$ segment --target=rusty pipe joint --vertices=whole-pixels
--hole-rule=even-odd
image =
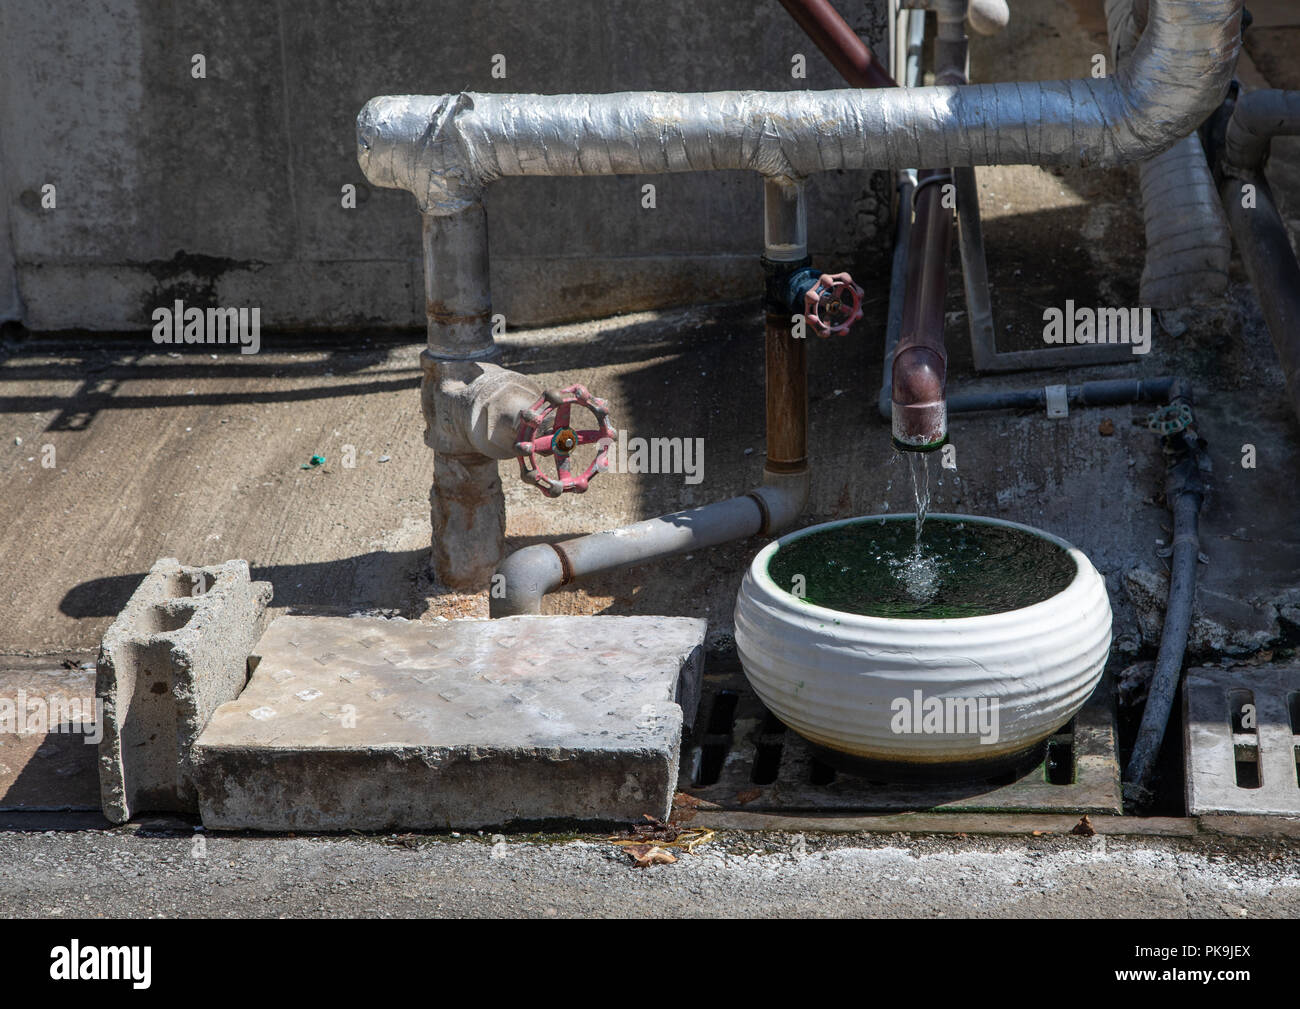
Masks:
[[[541,395],[539,387],[527,377],[490,362],[466,360],[440,360],[425,353],[423,360],[428,378],[426,385],[426,443],[437,451],[456,455],[475,454],[495,460],[516,458],[516,428],[520,412],[529,408]]]

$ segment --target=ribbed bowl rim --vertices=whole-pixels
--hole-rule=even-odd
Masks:
[[[1084,553],[1064,539],[1035,527],[999,518],[955,513],[929,513],[927,519],[962,521],[1016,530],[1047,541],[1064,550],[1076,563],[1075,577],[1061,591],[1028,606],[996,613],[957,617],[927,618],[884,617],[855,614],[822,606],[802,600],[777,584],[768,573],[769,562],[784,545],[806,536],[845,526],[875,522],[915,520],[915,513],[885,513],[830,521],[795,530],[767,544],[752,560],[748,573],[755,583],[791,612],[838,622],[838,626],[874,629],[911,625],[917,628],[954,627],[969,627],[973,620],[988,624],[1005,623],[1032,618],[1058,605],[1061,598],[1077,588],[1087,572],[1095,569]]]

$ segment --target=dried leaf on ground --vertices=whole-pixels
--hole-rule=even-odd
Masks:
[[[1072,828],[1071,833],[1075,835],[1086,836],[1094,836],[1097,832],[1088,815],[1084,815],[1078,823]]]
[[[675,862],[675,856],[664,858],[656,856],[653,862],[645,862],[637,855],[648,856],[652,849],[665,855],[672,855],[665,849],[676,848],[690,853],[697,846],[713,839],[715,835],[714,831],[704,828],[682,828],[672,823],[667,823],[647,814],[643,823],[634,824],[630,829],[606,838],[609,842],[629,853],[638,865]]]
[[[643,868],[656,864],[668,864],[678,861],[672,853],[657,845],[649,844],[628,844],[622,848],[633,860],[636,865]]]
[[[718,804],[681,791],[674,794],[673,805],[675,810],[683,808],[698,810],[715,810],[723,808]]]
[[[666,823],[646,813],[644,818],[646,822],[634,824],[631,828],[616,835],[612,840],[616,839],[649,842],[674,841],[680,832],[679,828],[671,823]]]

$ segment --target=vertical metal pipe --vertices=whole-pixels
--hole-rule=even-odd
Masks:
[[[481,203],[450,216],[423,215],[423,249],[428,348],[433,355],[443,358],[461,359],[488,355],[493,351],[487,222],[485,209]]]
[[[892,434],[896,448],[912,451],[929,451],[939,448],[947,439],[945,317],[948,259],[952,241],[953,223],[952,209],[943,208],[943,187],[949,174],[929,171],[921,172],[916,195],[916,217],[911,233],[900,337],[892,362]]]
[[[808,263],[805,186],[801,180],[768,180],[765,185],[765,235],[764,266],[768,280],[765,333],[766,471],[773,473],[792,473],[807,469],[807,339],[794,335],[792,312],[779,295],[783,288],[783,278]]]
[[[764,191],[764,258],[775,263],[801,262],[808,256],[807,241],[807,218],[805,185],[802,180],[780,179],[766,179]]]
[[[1296,417],[1300,420],[1300,267],[1289,241],[1286,227],[1278,211],[1263,172],[1251,178],[1225,177],[1221,186],[1222,202],[1250,281],[1260,304],[1284,375],[1288,397]]]
[[[892,419],[892,380],[893,358],[901,336],[903,309],[908,269],[908,257],[912,224],[912,203],[917,181],[916,169],[906,169],[898,173],[894,242],[887,328],[878,406],[881,417],[886,420]],[[900,60],[903,65],[903,87],[917,87],[921,76],[921,57],[924,43],[925,23],[924,13],[901,9],[898,17],[905,22],[905,45]]]
[[[477,204],[450,216],[423,215],[424,280],[428,345],[422,354],[421,404],[426,424],[425,441],[434,451],[433,482],[430,492],[433,572],[440,583],[457,588],[479,589],[491,576],[504,550],[505,508],[497,461],[469,449],[456,427],[445,385],[470,381],[475,376],[464,371],[497,356],[492,335],[487,222],[483,205]]]
[[[900,335],[891,364],[892,431],[895,448],[925,452],[940,447],[947,439],[945,312],[948,264],[954,229],[953,207],[944,194],[953,183],[951,171],[924,170],[919,175],[914,195],[916,216],[910,237],[907,280]],[[941,0],[936,4],[938,27],[936,43],[936,84],[963,85],[967,79],[968,43],[964,28],[967,0]]]
[[[766,436],[767,450],[766,469],[779,473],[796,472],[807,467],[807,339],[793,336],[789,311],[768,309],[766,321]]]

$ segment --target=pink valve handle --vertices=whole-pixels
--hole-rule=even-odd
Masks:
[[[560,390],[546,390],[531,408],[520,411],[516,432],[517,440],[515,447],[520,463],[521,479],[536,486],[549,497],[557,497],[566,492],[585,492],[594,476],[608,468],[609,447],[618,433],[608,420],[608,402],[593,396],[583,385],[576,384]],[[595,458],[585,470],[575,475],[571,469],[571,455],[578,446],[599,443]],[[598,428],[593,430],[574,430],[569,419],[574,404],[587,408],[597,420]],[[556,477],[549,477],[541,471],[538,456],[553,456],[556,460]]]
[[[824,337],[847,332],[853,324],[863,316],[862,307],[863,289],[855,284],[848,273],[821,274],[816,284],[807,291],[804,301],[806,322],[819,337]]]

